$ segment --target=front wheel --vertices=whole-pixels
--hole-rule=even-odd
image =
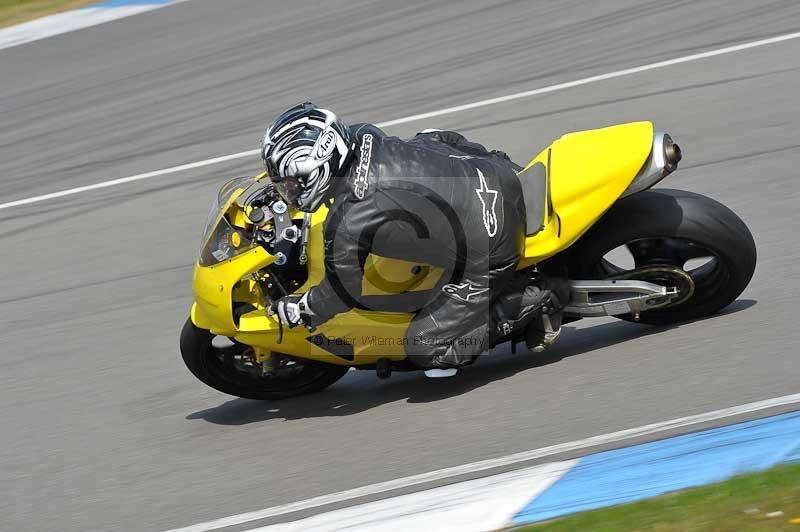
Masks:
[[[183,328],[180,340],[180,347],[183,359],[187,367],[199,380],[218,391],[243,398],[261,400],[278,400],[319,391],[329,386],[344,376],[348,372],[348,367],[289,357],[280,357],[280,362],[265,375],[260,365],[253,362],[252,348],[242,344],[234,343],[213,335],[208,330],[197,328],[189,318]],[[223,345],[214,338],[220,338],[227,345]]]
[[[641,313],[637,322],[660,325],[690,320],[713,314],[730,304],[744,291],[752,277],[756,264],[756,247],[752,236],[746,225],[733,211],[711,198],[685,191],[666,189],[645,191],[619,200],[570,250],[570,277],[576,279],[602,279],[626,275],[626,271],[657,266],[676,267],[688,273],[693,283],[693,290],[675,304]],[[634,319],[630,314],[617,317],[629,320]],[[655,279],[641,279],[658,283]],[[662,284],[670,283],[666,278]]]

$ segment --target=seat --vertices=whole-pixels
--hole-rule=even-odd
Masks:
[[[547,170],[542,162],[538,162],[517,175],[520,181],[526,212],[526,237],[532,236],[540,232],[544,227],[547,196]]]

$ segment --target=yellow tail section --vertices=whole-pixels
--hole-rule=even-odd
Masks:
[[[587,230],[612,206],[631,183],[648,158],[653,144],[653,126],[651,122],[637,122],[600,129],[571,133],[564,136],[542,152],[528,164],[527,169],[538,163],[544,164],[547,172],[547,202],[544,228],[535,235],[527,238],[520,268],[532,265],[552,256],[571,245]]]

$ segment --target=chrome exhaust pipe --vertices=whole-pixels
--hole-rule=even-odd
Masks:
[[[682,151],[667,133],[655,133],[653,143],[650,154],[644,165],[621,197],[626,197],[652,187],[678,168],[677,167],[682,158]]]

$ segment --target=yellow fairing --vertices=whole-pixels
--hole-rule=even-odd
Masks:
[[[412,262],[370,254],[367,258],[364,267],[364,276],[362,284],[362,295],[366,296],[375,295],[382,295],[429,290],[434,289],[444,272],[443,268],[419,264]]]
[[[405,358],[404,345],[404,334],[413,315],[409,314],[353,310],[336,316],[311,333],[303,327],[289,329],[284,327],[281,342],[277,316],[268,316],[263,312],[252,312],[241,317],[239,331],[232,335],[238,341],[255,347],[259,358],[272,352],[279,352],[340,365],[356,365],[373,364],[382,358],[401,360]]]
[[[256,285],[247,280],[248,275],[265,267],[274,261],[274,257],[259,247],[228,261],[208,267],[196,265],[193,282],[195,302],[192,308],[191,317],[194,324],[215,334],[231,337],[242,343],[253,346],[259,359],[273,352],[281,352],[340,365],[357,365],[374,364],[379,358],[405,359],[403,337],[411,318],[411,314],[371,312],[355,310],[337,316],[311,333],[301,326],[293,329],[284,328],[281,336],[277,316],[269,315],[263,307],[263,299]],[[382,294],[399,287],[414,290],[428,289],[441,274],[440,269],[424,267],[415,275],[407,274],[414,264],[371,255],[365,277],[364,288],[366,295]],[[308,280],[297,292],[302,293],[322,281],[324,273],[324,251],[322,227],[328,211],[323,206],[312,217],[307,249],[309,274]],[[259,308],[240,317],[238,325],[233,321],[233,299],[252,303]],[[247,297],[247,286],[253,292]]]
[[[556,141],[530,162],[526,169],[540,162],[547,168],[548,194],[545,228],[535,235],[526,239],[521,268],[535,264],[570,246],[587,230],[615,203],[630,184],[646,161],[651,151],[653,139],[653,126],[651,122],[635,122],[611,127],[568,134]]]
[[[252,272],[265,267],[275,261],[274,257],[262,248],[257,247],[233,259],[211,266],[204,267],[197,264],[194,271],[193,284],[195,303],[192,308],[192,321],[197,326],[211,331],[219,335],[233,336],[237,329],[233,321],[233,313],[232,309],[234,292],[242,282],[242,278]]]

